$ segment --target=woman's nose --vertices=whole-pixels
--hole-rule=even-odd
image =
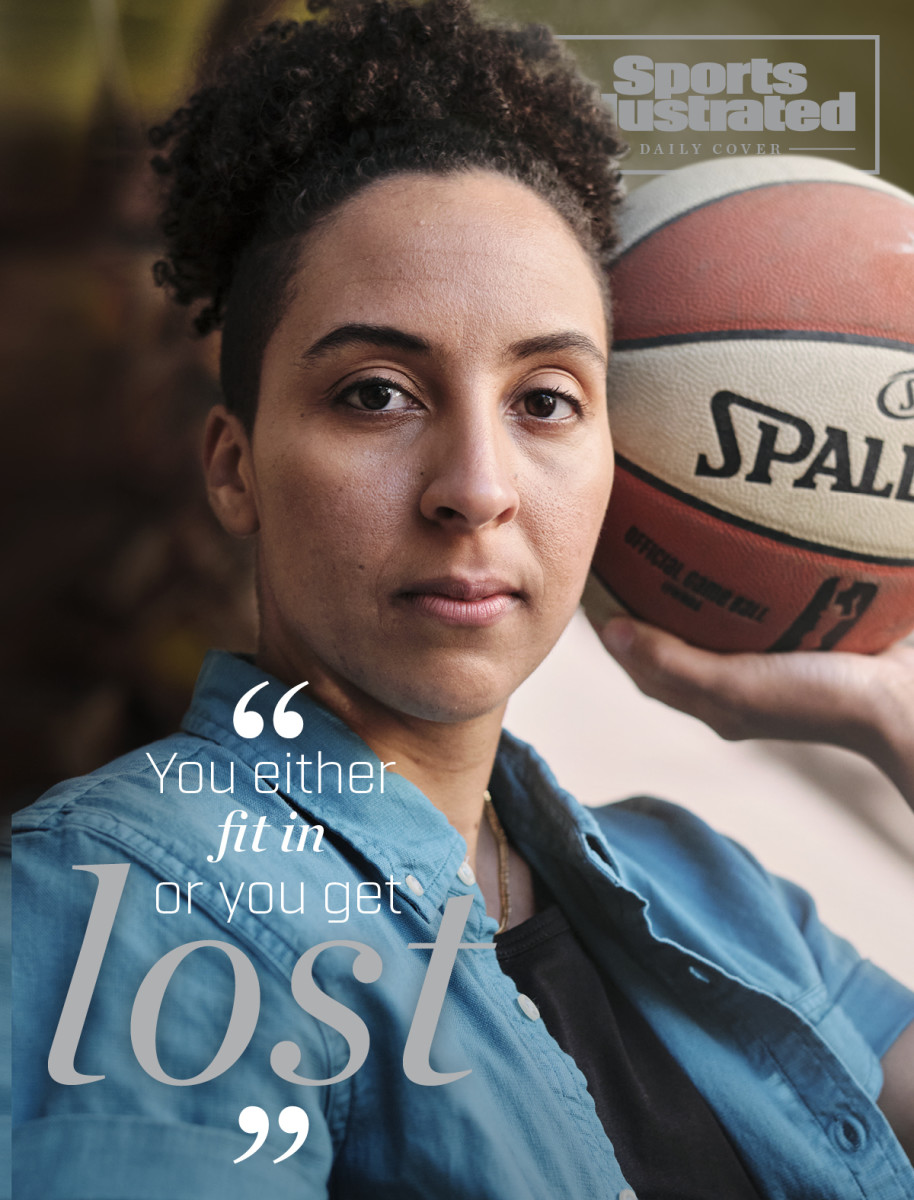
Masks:
[[[515,479],[516,465],[516,449],[500,415],[495,415],[490,419],[464,419],[447,422],[436,431],[432,452],[427,460],[427,481],[420,500],[420,511],[425,518],[453,529],[474,530],[493,523],[499,525],[513,519],[518,510],[519,498]]]

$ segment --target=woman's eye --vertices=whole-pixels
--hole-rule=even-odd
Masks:
[[[410,407],[412,403],[411,399],[403,390],[393,383],[382,380],[362,380],[348,387],[340,394],[340,399],[354,408],[366,411],[398,411]]]
[[[580,407],[574,399],[554,390],[544,389],[528,392],[523,398],[523,406],[527,415],[540,419],[557,420],[571,416],[578,412]]]

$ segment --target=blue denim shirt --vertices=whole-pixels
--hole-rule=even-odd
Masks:
[[[583,1200],[631,1195],[580,1073],[499,967],[490,944],[496,928],[464,860],[465,843],[431,802],[389,765],[382,774],[379,760],[346,726],[299,691],[288,706],[305,724],[293,741],[274,732],[271,714],[287,688],[242,659],[219,653],[208,657],[182,732],[55,789],[15,818],[16,1196],[22,1200],[181,1200],[339,1197],[408,1200]],[[531,750],[505,733],[490,785],[501,817],[517,847],[543,878],[595,960],[632,997],[715,1110],[763,1194],[777,1200],[911,1200],[914,1173],[875,1102],[881,1086],[880,1057],[914,1015],[914,996],[821,926],[807,893],[766,873],[749,854],[682,809],[645,797],[591,811],[576,804]],[[65,1085],[49,1076],[48,1057],[99,883],[98,864],[130,864],[73,1065],[95,1081]],[[462,943],[482,946],[457,950],[429,1057],[431,1070],[459,1078],[430,1085],[410,1080],[403,1069],[404,1049],[446,903],[462,897],[469,908]],[[130,1039],[133,1003],[150,967],[176,947],[199,942],[174,970],[160,1003],[154,1052],[162,1080],[140,1067]],[[236,982],[250,1000],[251,971],[260,990],[254,1031],[236,1025],[227,1041],[248,1046],[227,1069],[206,1082],[189,1083],[215,1059],[230,1023]],[[328,942],[312,963],[314,982],[342,1010],[297,1003],[291,984],[296,963],[309,948]],[[262,734],[247,740],[233,730],[232,712],[243,693],[267,680],[248,705],[265,718]],[[264,1110],[271,1130],[263,1148],[234,1165],[255,1140],[237,1124],[248,1105]],[[275,1164],[294,1139],[278,1122],[287,1105],[309,1114],[308,1136],[295,1154]],[[270,1066],[273,1047],[291,1041],[293,1066],[309,1083],[290,1082]],[[356,1017],[370,1040],[363,1065],[336,1083],[350,1062]],[[305,823],[325,828],[318,850],[313,827],[302,850],[295,848]],[[225,820],[233,810],[229,847],[217,863]],[[149,1023],[149,980],[136,1024]]]

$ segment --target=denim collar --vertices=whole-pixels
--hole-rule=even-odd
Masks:
[[[376,868],[383,878],[405,879],[408,874],[421,882],[423,894],[410,900],[428,919],[442,907],[467,850],[463,839],[421,790],[392,769],[384,770],[384,793],[351,791],[346,783],[350,763],[371,763],[375,782],[381,778],[381,762],[367,744],[337,717],[310,698],[304,688],[289,700],[286,711],[300,715],[305,725],[298,738],[283,738],[273,727],[273,712],[289,687],[254,664],[248,657],[210,650],[200,673],[190,708],[181,725],[186,732],[211,740],[254,769],[257,763],[276,763],[280,770],[279,793],[263,793],[264,812],[284,801],[324,825]],[[505,827],[531,865],[547,878],[554,875],[559,860],[571,871],[596,857],[604,868],[615,866],[601,833],[591,814],[559,788],[550,770],[529,746],[505,732],[501,739],[490,786]],[[233,724],[234,709],[245,692],[265,682],[245,707],[263,718],[263,730],[251,740],[238,735]],[[318,752],[323,760],[341,763],[344,787],[340,792],[331,769],[332,786],[318,792]],[[294,764],[302,757],[311,764],[293,769],[291,790],[285,789],[285,765],[290,754]],[[311,794],[302,794],[301,781]]]

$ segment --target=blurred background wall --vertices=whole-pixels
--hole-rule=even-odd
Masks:
[[[0,440],[6,507],[2,616],[4,805],[13,809],[61,778],[89,770],[123,750],[171,730],[180,718],[204,651],[211,644],[250,649],[254,617],[247,549],[224,538],[208,510],[199,478],[198,447],[203,414],[217,397],[215,339],[193,340],[187,319],[152,284],[150,267],[156,256],[155,188],[147,166],[146,127],[169,112],[222,52],[275,15],[303,16],[303,6],[275,0],[6,0],[0,12],[0,382],[5,436]],[[914,984],[914,820],[877,774],[843,753],[788,746],[726,747],[699,725],[638,697],[580,622],[511,705],[511,724],[554,760],[561,780],[591,803],[639,790],[657,790],[692,805],[757,850],[767,863],[812,883],[831,920]],[[880,34],[882,39],[882,174],[912,190],[910,70],[914,22],[907,0],[834,1],[825,9],[791,0],[696,0],[685,9],[668,1],[502,0],[499,13],[550,22],[560,33]],[[820,71],[829,70],[827,42],[804,50]]]

